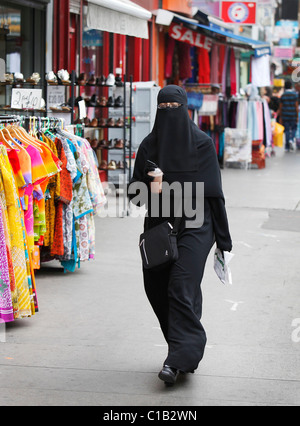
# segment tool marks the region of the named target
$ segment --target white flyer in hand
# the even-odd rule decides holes
[[[231,271],[228,265],[231,260],[234,256],[234,254],[224,251],[223,254],[221,250],[217,248],[215,251],[214,256],[214,269],[217,275],[223,284],[228,284],[232,285],[232,278]]]

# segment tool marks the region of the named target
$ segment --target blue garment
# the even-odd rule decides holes
[[[298,113],[296,107],[296,103],[298,100],[298,94],[295,92],[291,90],[286,90],[280,99],[281,107],[282,107],[281,112],[282,121],[291,122],[295,123],[297,120]]]

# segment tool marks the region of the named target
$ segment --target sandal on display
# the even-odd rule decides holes
[[[54,72],[52,71],[50,71],[46,76],[47,83],[50,85],[58,85],[58,81],[56,76]]]
[[[67,70],[62,69],[57,72],[57,75],[63,85],[67,85],[71,84],[70,77],[70,76]]]
[[[109,170],[116,170],[117,168],[116,162],[115,160],[111,160],[108,165],[107,168]]]
[[[31,75],[32,76],[28,78],[27,77],[26,82],[30,83],[34,85],[37,85],[38,84],[40,80],[40,76],[39,73],[35,72]]]

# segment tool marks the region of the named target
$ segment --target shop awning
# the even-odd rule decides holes
[[[87,28],[110,32],[142,38],[148,38],[148,20],[152,17],[152,13],[129,0],[89,0],[88,4],[87,19]]]
[[[161,9],[157,11],[156,23],[163,25],[169,25],[173,22],[179,23],[195,31],[201,32],[213,39],[218,38],[222,36],[227,38],[234,42],[234,46],[237,47],[248,50],[254,50],[254,57],[260,57],[264,55],[271,55],[271,48],[269,43],[264,42],[255,40],[235,34],[228,29],[223,26],[218,25],[218,20],[214,20],[209,17],[208,18],[209,25],[205,25],[201,23],[195,19],[190,19],[174,13]]]
[[[210,33],[213,38],[216,34],[224,36],[231,39],[238,43],[241,43],[243,49],[248,46],[249,49],[254,50],[254,57],[260,57],[264,55],[271,55],[271,49],[270,44],[234,34],[225,30],[216,28],[217,27],[208,26],[200,24],[196,24],[197,27],[206,30],[209,36]]]

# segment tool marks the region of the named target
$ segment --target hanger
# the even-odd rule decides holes
[[[15,150],[15,148],[10,140],[7,140],[4,134],[4,131],[5,129],[3,125],[1,129],[0,127],[0,134],[2,137],[0,139],[1,142],[8,148]]]

